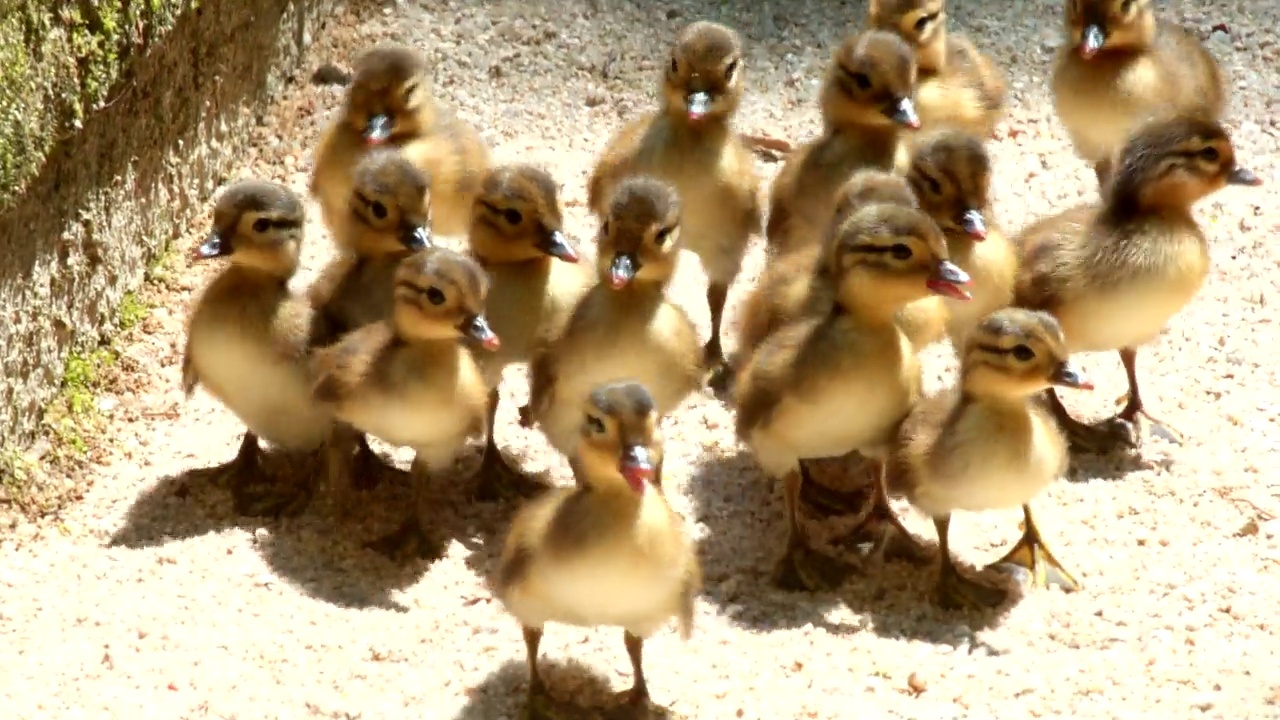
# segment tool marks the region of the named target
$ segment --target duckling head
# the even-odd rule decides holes
[[[677,193],[669,184],[649,176],[631,176],[621,182],[611,198],[606,218],[602,223],[597,243],[598,251],[597,265],[600,277],[617,291],[640,282],[665,284],[675,271],[680,225],[680,203]]]
[[[498,167],[488,171],[473,207],[473,220],[469,243],[474,254],[485,262],[500,263],[514,263],[545,258],[555,258],[572,263],[578,262],[578,252],[563,231],[563,222],[557,184],[545,170],[529,165],[518,164]]]
[[[936,223],[921,211],[907,206],[878,203],[858,209],[845,218],[835,230],[821,272],[834,281],[840,303],[846,309],[862,308],[882,317],[889,316],[902,306],[932,293],[966,301],[971,297],[964,287],[970,283],[969,275],[949,261],[944,237]]]
[[[677,37],[663,81],[662,98],[664,110],[681,121],[696,125],[712,120],[727,120],[738,107],[743,93],[742,76],[743,72],[742,43],[737,32],[723,25],[707,21],[698,21],[686,26]]]
[[[298,267],[305,220],[304,206],[298,195],[286,187],[277,183],[257,180],[241,180],[226,188],[214,205],[212,230],[204,241],[194,249],[193,258],[198,261],[227,256],[237,266],[252,268],[285,279],[291,277]]]
[[[986,316],[967,337],[961,362],[961,385],[964,392],[1022,398],[1055,386],[1089,390],[1094,387],[1083,372],[1070,362],[1064,333],[1058,321],[1049,313],[1010,307],[998,310]]]
[[[1090,59],[1102,51],[1131,51],[1145,49],[1155,41],[1156,21],[1151,0],[1066,0],[1065,5],[1065,22],[1067,37],[1082,58]]]
[[[407,340],[445,340],[468,338],[477,342],[486,350],[495,351],[500,347],[500,340],[490,327],[484,313],[489,281],[487,274],[474,260],[446,248],[432,247],[418,252],[404,259],[397,268],[394,283],[394,320],[398,333]]]
[[[1110,188],[1108,208],[1113,212],[1124,212],[1139,209],[1186,209],[1202,198],[1228,185],[1258,186],[1262,182],[1251,170],[1238,164],[1230,139],[1220,123],[1193,115],[1149,121],[1134,131],[1119,153],[1115,172]]]
[[[916,143],[906,177],[919,197],[922,209],[930,215],[946,233],[984,240],[987,233],[985,213],[988,207],[991,172],[991,162],[983,141],[974,135],[958,130],[948,129],[930,134]]]
[[[364,256],[384,255],[406,250],[420,250],[433,244],[430,232],[430,191],[428,177],[394,147],[379,147],[365,154],[355,168],[349,208],[352,216],[352,236],[343,240],[358,254]]]
[[[387,43],[376,46],[359,57],[354,64],[352,81],[348,89],[344,113],[347,123],[371,145],[397,142],[420,135],[425,129],[424,125],[434,113],[434,102],[431,96],[429,71],[425,57],[417,51],[404,45]]]
[[[645,387],[638,382],[623,380],[602,385],[592,390],[584,404],[580,443],[577,450],[577,461],[587,482],[624,481],[634,493],[641,494],[651,485],[662,462],[663,453],[658,414],[653,399]]]
[[[838,223],[851,212],[862,206],[878,203],[884,203],[902,205],[913,208],[919,207],[918,199],[912,188],[904,178],[896,174],[876,169],[862,169],[854,173],[837,191],[833,216]]]
[[[946,55],[946,15],[945,0],[871,0],[869,10],[869,26],[876,29],[897,33],[913,47],[921,71],[935,72],[942,68]]]
[[[911,49],[898,34],[877,30],[869,30],[845,39],[834,55],[826,76],[820,100],[824,121],[828,128],[855,126],[859,127],[897,125],[918,130],[920,122],[914,106],[914,96],[917,85],[917,62]]]

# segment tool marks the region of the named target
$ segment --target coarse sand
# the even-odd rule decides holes
[[[830,595],[786,594],[767,584],[783,535],[781,495],[733,438],[731,412],[707,394],[695,396],[668,421],[665,478],[670,496],[701,542],[707,583],[690,643],[669,628],[645,646],[653,700],[684,718],[1280,718],[1280,502],[1276,309],[1279,260],[1275,187],[1280,183],[1277,2],[1159,2],[1158,12],[1201,33],[1231,79],[1229,124],[1240,160],[1268,183],[1260,188],[1230,188],[1201,203],[1196,211],[1210,239],[1213,271],[1202,293],[1139,360],[1151,412],[1188,436],[1180,447],[1152,438],[1136,458],[1087,459],[1034,503],[1047,540],[1085,585],[1081,592],[1029,591],[997,618],[940,611],[927,600],[936,571],[894,562]],[[399,570],[361,544],[394,525],[409,490],[401,478],[367,495],[367,511],[345,525],[314,510],[280,522],[236,517],[227,492],[199,471],[232,458],[242,427],[202,391],[185,402],[178,381],[186,308],[216,268],[188,266],[185,252],[205,229],[206,216],[182,239],[173,272],[142,291],[155,310],[121,340],[115,389],[99,401],[111,423],[94,445],[85,496],[52,519],[16,525],[0,537],[0,715],[17,720],[68,718],[475,718],[518,718],[525,686],[524,647],[517,627],[484,588],[510,508],[468,503],[463,484],[440,491],[455,501],[440,521],[452,537],[444,559]],[[728,23],[745,34],[748,93],[738,122],[743,130],[801,141],[818,131],[815,90],[839,36],[861,25],[865,3],[836,0],[516,3],[504,0],[418,0],[336,12],[277,103],[264,117],[236,176],[274,179],[304,193],[320,126],[340,105],[341,89],[306,81],[326,61],[345,67],[369,43],[392,38],[414,44],[434,59],[437,94],[482,128],[499,160],[542,163],[562,183],[569,231],[582,242],[596,231],[583,206],[592,159],[623,120],[649,107],[670,43],[683,24],[703,17]],[[1046,91],[1050,57],[1059,42],[1060,1],[951,0],[950,23],[995,56],[1011,76],[1011,110],[994,143],[996,215],[1013,232],[1037,216],[1095,198],[1093,175],[1069,148]],[[594,717],[631,679],[620,631],[549,626],[542,648],[547,678],[567,717]],[[496,433],[501,446],[523,466],[568,483],[568,469],[537,433],[517,427],[514,410],[527,394],[522,369],[509,371]],[[952,538],[960,559],[979,566],[999,556],[1018,535],[1019,513],[958,515]],[[1125,381],[1112,352],[1080,358],[1099,388],[1066,401],[1091,418],[1110,413]],[[702,274],[692,258],[680,268],[673,291],[707,334]],[[726,342],[731,349],[738,304],[763,263],[758,241],[730,298]],[[314,205],[301,289],[331,251]],[[947,347],[926,356],[926,383],[936,389],[953,371]],[[933,544],[932,525],[904,507],[907,525]],[[760,161],[767,179],[778,165]]]

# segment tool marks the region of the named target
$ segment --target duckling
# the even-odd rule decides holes
[[[306,498],[296,494],[261,491],[258,437],[289,451],[316,452],[330,433],[331,419],[325,409],[311,399],[305,352],[317,327],[310,305],[286,286],[298,267],[305,217],[303,201],[288,188],[271,182],[244,179],[228,187],[214,204],[212,232],[194,251],[194,260],[229,257],[230,263],[204,291],[190,315],[182,364],[182,387],[189,398],[199,384],[247,425],[237,458],[224,469],[231,474],[231,486],[237,513],[257,515],[299,510]]]
[[[576,304],[561,335],[537,348],[530,363],[530,415],[559,452],[571,456],[578,436],[578,410],[583,399],[596,385],[621,378],[633,378],[642,383],[653,397],[659,416],[665,416],[701,385],[703,350],[697,343],[697,330],[685,312],[666,298],[666,289],[674,271],[681,240],[681,203],[673,187],[651,176],[632,176],[621,182],[610,198],[610,207],[597,235],[597,281]]]
[[[1175,24],[1157,19],[1152,0],[1076,0],[1065,3],[1065,30],[1067,42],[1055,55],[1051,84],[1055,109],[1077,153],[1093,167],[1101,188],[1110,177],[1114,156],[1139,124],[1151,116],[1183,115],[1193,112],[1218,121],[1227,102],[1223,79],[1215,60],[1194,34]]]
[[[836,193],[853,172],[864,167],[892,171],[905,169],[906,155],[901,129],[920,127],[913,99],[917,84],[916,62],[909,46],[896,34],[872,30],[845,39],[830,63],[820,98],[824,127],[823,135],[792,152],[770,187],[770,211],[766,227],[767,247],[773,254],[787,252],[804,245],[820,244],[832,216]]]
[[[399,530],[371,544],[373,548],[391,557],[434,557],[441,547],[422,528],[432,504],[428,478],[448,468],[470,435],[485,429],[488,388],[470,347],[460,341],[465,338],[478,342],[487,351],[497,350],[501,343],[483,315],[489,281],[483,269],[469,258],[443,248],[427,248],[401,261],[395,275],[392,317],[357,328],[332,345],[313,351],[313,395],[341,421],[356,431],[372,435],[394,445],[414,448],[415,506]],[[339,494],[348,484],[350,450],[336,439],[329,443],[330,486]]]
[[[946,24],[946,0],[871,0],[869,11],[869,25],[874,28],[897,33],[913,46],[919,69],[919,86],[915,99],[921,126],[927,130],[945,126],[961,128],[984,138],[991,136],[1005,112],[1007,84],[1004,74],[991,58],[980,52],[966,36],[960,33],[949,33]]]
[[[609,142],[588,183],[588,204],[601,220],[609,213],[610,198],[625,177],[635,174],[647,174],[673,184],[685,209],[682,225],[686,248],[698,256],[708,279],[707,299],[711,317],[711,334],[703,353],[712,370],[722,363],[721,324],[729,287],[739,271],[749,238],[761,231],[762,213],[758,195],[759,183],[751,150],[729,126],[743,96],[745,64],[740,36],[734,30],[714,22],[700,21],[687,25],[677,38],[662,83],[659,111],[633,121]]]
[[[527,651],[529,674],[529,701],[531,712],[548,694],[537,667],[538,647],[547,621],[580,626],[621,626],[634,675],[633,687],[624,696],[630,706],[647,707],[649,696],[642,665],[642,642],[676,616],[684,639],[692,632],[695,599],[701,588],[701,573],[693,543],[685,531],[682,518],[670,507],[661,489],[663,449],[659,427],[662,417],[655,400],[640,383],[626,380],[595,386],[578,412],[579,437],[572,463],[578,486],[554,489],[525,507],[514,520],[504,545],[493,592],[522,626]]]
[[[430,177],[433,191],[431,229],[439,235],[459,236],[467,232],[472,205],[488,162],[488,149],[475,129],[438,104],[432,95],[430,72],[426,59],[419,51],[403,45],[386,43],[366,51],[354,64],[353,77],[338,117],[327,126],[314,156],[314,168],[308,189],[321,205],[323,218],[342,250],[352,249],[342,244],[346,236],[336,229],[346,217],[356,163],[373,147],[387,144],[398,148]]]
[[[1046,312],[1004,307],[981,319],[963,345],[959,386],[918,403],[898,430],[887,473],[889,490],[905,494],[912,505],[934,518],[940,544],[941,564],[937,587],[938,602],[945,607],[996,607],[1005,600],[1005,591],[959,574],[949,553],[948,532],[951,515],[956,510],[980,511],[1022,505],[1026,530],[1016,547],[995,565],[1017,565],[1031,571],[1037,585],[1053,584],[1072,591],[1079,585],[1047,549],[1033,521],[1029,501],[1068,469],[1067,440],[1051,414],[1037,398],[1042,391],[1053,386],[1093,389],[1085,375],[1069,362],[1066,337],[1058,321]]]
[[[1138,440],[1132,424],[1140,413],[1153,423],[1153,431],[1177,442],[1177,433],[1146,413],[1136,378],[1136,349],[1156,339],[1167,322],[1196,295],[1207,275],[1210,259],[1206,239],[1191,212],[1194,203],[1228,185],[1261,185],[1255,173],[1238,164],[1229,136],[1219,123],[1193,114],[1149,121],[1136,131],[1119,154],[1116,172],[1100,206],[1082,206],[1040,220],[1023,230],[1015,241],[1023,253],[1015,290],[1015,305],[1050,312],[1062,323],[1070,353],[1118,350],[1128,378],[1128,402],[1117,416],[1092,427],[1071,418],[1051,387],[1048,398],[1076,450],[1105,451],[1117,445],[1136,447]]]
[[[938,224],[946,237],[950,258],[972,278],[971,300],[961,301],[936,296],[911,303],[900,313],[899,324],[918,351],[946,334],[957,351],[964,347],[964,334],[990,312],[1010,304],[1017,270],[1017,250],[1004,234],[992,225],[989,198],[991,163],[983,141],[978,137],[959,129],[946,129],[925,134],[914,146],[907,178],[919,199],[921,206]]]
[[[489,273],[492,287],[486,302],[487,315],[495,332],[504,339],[501,349],[480,359],[490,390],[488,426],[493,429],[503,369],[511,363],[529,362],[535,343],[558,334],[576,303],[591,285],[595,276],[578,265],[579,254],[564,232],[557,184],[545,170],[533,166],[516,164],[490,170],[475,205],[470,237],[471,253]],[[488,501],[511,491],[525,494],[544,487],[513,469],[502,456],[490,432],[478,476],[477,495]]]
[[[895,429],[920,394],[921,372],[918,359],[893,319],[902,305],[932,292],[964,297],[968,276],[948,260],[945,241],[936,224],[921,212],[901,205],[873,204],[851,214],[834,234],[820,271],[837,300],[828,312],[792,323],[771,334],[748,359],[738,376],[736,433],[751,449],[767,475],[784,480],[788,530],[786,551],[774,571],[774,584],[787,589],[815,589],[836,584],[846,575],[838,562],[809,548],[797,515],[803,487],[811,480],[801,460],[845,455],[854,449],[881,460]],[[882,488],[876,494],[876,519],[887,519],[908,538],[886,506]]]
[[[349,249],[325,267],[307,292],[321,319],[324,329],[312,340],[316,347],[331,344],[344,333],[391,316],[394,275],[399,264],[412,253],[430,245],[430,197],[428,178],[395,148],[383,147],[369,150],[356,164],[347,213],[333,221],[337,245]],[[382,471],[388,467],[370,447],[361,434],[357,439],[354,479],[358,487],[369,489],[376,485]]]

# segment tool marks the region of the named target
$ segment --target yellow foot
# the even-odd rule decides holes
[[[1013,570],[1019,573],[1025,571],[1030,573],[1030,580],[1032,587],[1042,588],[1054,586],[1068,592],[1080,589],[1080,584],[1056,559],[1038,536],[1038,532],[1024,532],[1024,535],[1004,557],[988,566],[1004,573]]]
[[[780,589],[795,592],[818,592],[834,590],[839,587],[858,570],[855,566],[824,554],[802,545],[796,545],[789,548],[775,566],[772,579],[773,584]]]
[[[484,502],[493,502],[521,498],[533,498],[547,488],[546,485],[510,465],[497,448],[490,448],[485,451],[485,456],[475,476],[476,480],[474,495],[477,500]]]
[[[430,560],[438,558],[443,554],[443,546],[439,540],[431,538],[425,531],[416,517],[410,517],[395,531],[367,544],[366,546],[396,562],[405,563],[417,559],[425,559]]]
[[[952,569],[943,571],[939,578],[936,589],[938,605],[945,609],[952,610],[970,609],[983,610],[999,607],[1007,598],[1006,590],[961,575],[958,571]]]

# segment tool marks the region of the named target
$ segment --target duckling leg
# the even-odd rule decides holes
[[[251,517],[278,516],[295,507],[299,493],[295,488],[285,487],[267,475],[261,463],[261,453],[256,435],[246,430],[236,457],[218,471],[220,476],[224,474],[228,477],[235,513]]]
[[[1105,453],[1117,447],[1137,448],[1138,438],[1132,424],[1118,417],[1093,425],[1082,423],[1071,416],[1061,401],[1054,389],[1050,388],[1046,392],[1050,410],[1066,434],[1073,453]]]
[[[502,454],[495,441],[494,422],[500,398],[500,392],[496,388],[490,391],[487,426],[488,430],[481,464],[476,473],[475,497],[482,502],[490,502],[512,497],[532,497],[545,487],[527,475],[512,467]]]
[[[880,470],[863,503],[864,508],[870,506],[861,512],[861,518],[855,527],[847,534],[835,541],[837,546],[860,552],[864,546],[870,546],[865,559],[881,562],[890,559],[901,559],[914,563],[923,563],[929,559],[929,552],[903,525],[890,504],[887,487],[886,467],[880,462]]]
[[[950,515],[934,519],[939,540],[940,552],[940,562],[939,575],[936,588],[938,605],[946,609],[988,609],[997,607],[1005,601],[1007,594],[1004,590],[964,576],[955,566],[949,550],[948,536]]]
[[[628,631],[624,631],[624,643],[632,666],[634,679],[632,688],[624,694],[626,703],[634,707],[647,707],[649,700],[649,694],[643,670],[642,658],[643,638],[637,636]]]
[[[704,365],[709,368],[716,369],[723,365],[725,360],[720,339],[723,312],[728,292],[728,284],[713,280],[708,284],[707,297],[711,322],[711,335],[704,348]]]
[[[1124,348],[1119,351],[1126,373],[1129,389],[1124,399],[1126,404],[1116,418],[1132,424],[1136,420],[1136,416],[1140,414],[1146,417],[1153,433],[1170,442],[1177,444],[1182,444],[1182,434],[1168,424],[1158,420],[1145,410],[1141,397],[1136,372],[1136,348]]]
[[[393,470],[397,469],[383,460],[370,446],[366,435],[357,432],[356,437],[354,468],[351,480],[356,488],[363,491],[373,490],[379,485],[387,470]]]
[[[1033,519],[1030,506],[1024,503],[1024,533],[1016,545],[1001,559],[990,566],[995,569],[1000,569],[1004,566],[1023,568],[1031,572],[1033,586],[1038,587],[1056,586],[1068,592],[1079,589],[1079,584],[1071,574],[1057,561],[1044,542]]]
[[[808,461],[800,460],[800,471],[803,480],[801,500],[806,507],[828,517],[862,514],[871,498],[872,490],[869,483],[861,483],[855,489],[844,491],[833,489],[813,479]],[[851,456],[859,461],[859,470],[870,472],[870,460],[855,452]]]
[[[547,690],[539,671],[537,661],[540,642],[544,631],[540,628],[535,628],[524,626],[522,630],[527,653],[528,673],[527,705],[529,718],[544,718],[548,715],[545,706],[548,695]]]
[[[773,584],[782,589],[792,591],[817,591],[839,587],[855,570],[852,566],[818,552],[809,545],[807,535],[800,523],[800,498],[804,480],[801,471],[793,469],[784,476],[784,495],[788,526],[786,550],[775,567],[773,574]]]
[[[411,471],[414,490],[414,504],[408,516],[397,530],[370,543],[366,546],[395,561],[404,563],[413,559],[435,559],[443,554],[443,544],[439,538],[433,538],[424,528],[424,522],[435,506],[430,479],[433,469],[444,466],[444,462],[435,462],[423,459],[423,451],[419,450],[415,457]]]

